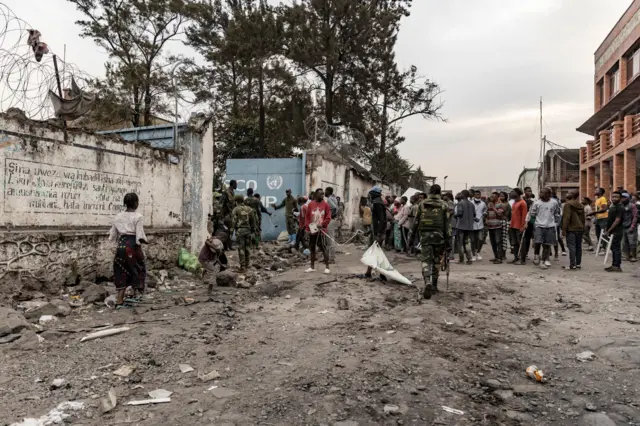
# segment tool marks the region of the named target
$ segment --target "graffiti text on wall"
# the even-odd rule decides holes
[[[141,182],[139,178],[125,175],[36,162],[24,160],[7,159],[5,160],[4,179],[4,212],[60,213],[76,213],[102,215],[110,215],[123,209],[123,199],[125,194],[131,192],[140,193]]]

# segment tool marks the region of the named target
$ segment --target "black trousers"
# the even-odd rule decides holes
[[[503,260],[502,245],[502,228],[495,229],[488,229],[490,242],[495,259],[499,260]]]
[[[578,232],[567,232],[566,236],[569,253],[570,266],[577,266],[581,265],[582,255],[582,245],[583,231]]]
[[[524,253],[524,248],[521,249],[523,234],[519,229],[509,228],[509,233],[512,250],[514,256],[514,260],[518,260],[522,258],[523,255],[526,259],[526,253]]]
[[[622,257],[622,234],[614,234],[612,244],[612,253],[613,257],[612,264],[613,267],[621,267]]]

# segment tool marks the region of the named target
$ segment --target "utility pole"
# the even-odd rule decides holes
[[[540,168],[539,175],[540,191],[544,186],[544,176],[545,170],[544,170],[545,142],[543,136],[543,100],[541,95],[540,100],[540,145],[539,162]]]

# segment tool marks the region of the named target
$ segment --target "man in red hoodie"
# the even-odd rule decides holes
[[[327,234],[327,229],[331,220],[331,210],[329,205],[324,199],[324,190],[320,188],[314,192],[314,200],[309,203],[307,207],[305,225],[306,223],[306,230],[309,234],[309,244],[311,253],[310,258],[311,266],[305,272],[310,273],[315,271],[316,249],[319,248],[323,252],[325,265],[325,274],[330,274],[329,263],[330,260],[325,239]]]

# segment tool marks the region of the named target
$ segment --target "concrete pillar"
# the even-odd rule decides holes
[[[600,152],[601,154],[605,152],[609,149],[609,135],[610,137],[609,131],[605,130],[599,132],[600,146]]]
[[[611,135],[611,146],[615,147],[616,146],[620,145],[623,141],[623,131],[624,121],[616,121],[614,122],[613,123],[613,129]]]
[[[579,179],[580,197],[582,198],[588,196],[590,196],[588,192],[588,169],[584,169],[580,171]]]
[[[623,185],[625,189],[631,193],[636,192],[636,166],[637,168],[636,159],[636,151],[633,149],[629,149],[624,151],[624,178]]]
[[[613,191],[617,190],[620,187],[624,187],[624,180],[625,176],[624,169],[624,154],[617,154],[613,156]]]
[[[595,167],[589,167],[587,168],[586,187],[586,196],[591,197],[593,197],[594,192],[596,185],[596,171]]]
[[[604,189],[607,198],[610,197],[611,192],[611,168],[608,161],[600,161],[600,177],[598,185]]]
[[[632,137],[633,133],[633,117],[635,116],[629,115],[628,115],[624,117],[624,123],[623,127],[624,131],[624,135],[623,139],[627,139]]]
[[[587,161],[593,159],[593,147],[595,142],[592,140],[586,142],[586,149]]]

